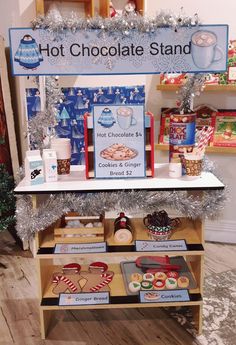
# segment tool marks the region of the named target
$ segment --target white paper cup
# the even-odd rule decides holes
[[[70,174],[70,170],[71,152],[71,146],[70,139],[64,138],[57,138],[52,140],[51,145],[51,149],[55,150],[57,155],[58,170],[58,174],[61,175],[66,175]]]

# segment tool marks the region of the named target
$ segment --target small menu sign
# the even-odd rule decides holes
[[[94,135],[94,156],[95,178],[123,178],[146,177],[145,151],[145,122],[144,105],[125,105],[96,105],[93,107]]]
[[[152,251],[156,252],[161,251],[187,251],[187,247],[186,242],[185,240],[173,240],[169,241],[136,241],[136,251],[139,252],[147,252]]]
[[[54,254],[77,254],[96,253],[103,253],[107,251],[107,246],[106,242],[99,242],[95,243],[91,243],[75,244],[56,244],[54,250]]]
[[[110,302],[110,297],[109,292],[98,292],[94,293],[79,293],[75,294],[65,293],[60,294],[59,299],[59,306],[77,306],[90,305],[94,305],[109,304]]]
[[[183,302],[190,301],[188,290],[184,289],[182,290],[160,291],[154,290],[144,291],[140,291],[140,303],[156,303],[177,302]]]

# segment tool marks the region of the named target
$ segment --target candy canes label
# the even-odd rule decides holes
[[[93,107],[94,133],[94,156],[95,178],[123,178],[144,177],[146,176],[145,165],[145,132],[144,109],[144,105],[120,105],[110,106],[98,105]]]
[[[54,253],[57,254],[74,254],[85,253],[83,254],[90,253],[103,253],[107,251],[107,246],[106,242],[96,242],[98,243],[94,243],[74,244],[56,244],[54,249]]]
[[[92,305],[96,305],[109,304],[110,302],[110,296],[108,292],[98,292],[94,293],[86,293],[70,294],[66,293],[60,294],[59,299],[59,306],[77,306]]]
[[[171,241],[159,241],[161,242],[153,241],[136,241],[135,246],[136,244],[136,251],[139,252],[147,252],[152,251],[156,252],[161,251],[187,251],[187,247],[186,242],[185,240],[173,240]]]
[[[179,302],[185,302],[190,301],[188,290],[172,290],[164,291],[150,290],[148,291],[140,291],[140,302],[143,303],[160,303]]]

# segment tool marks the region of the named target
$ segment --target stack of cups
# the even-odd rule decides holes
[[[57,157],[58,175],[66,175],[70,174],[71,151],[71,146],[70,139],[64,138],[56,138],[51,141],[51,149],[55,150],[57,155]]]
[[[183,168],[182,174],[186,174],[184,156],[184,152],[191,153],[195,146],[195,140],[196,118],[196,114],[192,113],[187,114],[171,114],[170,119],[170,136],[169,143],[170,141],[169,153],[169,158],[170,162],[173,158],[180,158]]]

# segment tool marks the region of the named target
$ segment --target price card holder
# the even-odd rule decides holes
[[[103,253],[107,252],[107,243],[105,242],[96,242],[98,243],[94,243],[68,244],[56,244],[54,248],[54,254],[88,254],[99,253]]]
[[[182,302],[186,302],[190,301],[190,298],[189,293],[187,289],[182,289],[180,290],[167,290],[169,291],[163,290],[159,291],[155,290],[144,291],[140,291],[140,296],[139,294],[140,299],[140,303],[161,303]]]
[[[110,302],[110,296],[109,292],[97,292],[95,293],[76,293],[78,294],[61,293],[59,296],[59,306],[77,306],[94,305],[98,305],[109,304]]]
[[[135,245],[137,253],[138,252],[150,252],[179,251],[187,251],[187,245],[185,240],[183,239],[184,240],[160,241],[135,241]]]
[[[128,105],[122,104],[120,105],[97,105],[93,106],[94,151],[94,162],[95,178],[137,178],[146,177],[146,163],[145,140],[145,116],[144,105]]]

